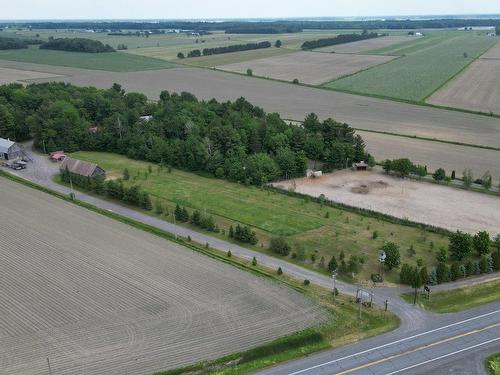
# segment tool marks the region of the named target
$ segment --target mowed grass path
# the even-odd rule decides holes
[[[118,52],[104,53],[88,53],[72,52],[49,50],[43,50],[36,47],[32,47],[27,49],[13,50],[6,50],[0,51],[0,59],[23,62],[49,65],[70,67],[88,69],[121,72],[128,72],[149,70],[164,69],[178,66],[162,60]]]
[[[447,313],[463,311],[483,304],[494,302],[500,300],[500,280],[485,283],[444,292],[431,293],[429,301],[423,295],[419,296],[418,304],[429,310],[439,313]],[[403,294],[403,298],[409,302],[413,303],[414,296],[413,293]]]
[[[453,36],[443,39],[438,37],[412,45],[405,49],[396,51],[407,55],[393,61],[326,84],[325,87],[356,93],[373,95],[421,102],[496,43],[494,38],[465,33],[460,36]],[[468,57],[463,57],[465,52]]]
[[[369,279],[370,275],[378,272],[378,264],[377,255],[380,248],[387,240],[400,244],[402,262],[414,263],[420,257],[428,267],[435,264],[435,252],[441,246],[447,246],[447,237],[420,229],[369,217],[298,198],[275,192],[173,169],[169,174],[166,168],[160,171],[157,165],[129,159],[121,155],[92,152],[76,152],[71,157],[97,163],[105,169],[109,178],[121,178],[124,168],[129,168],[131,178],[126,184],[139,184],[153,196],[153,204],[159,198],[172,214],[175,204],[186,206],[191,213],[195,209],[212,214],[219,227],[225,230],[226,236],[221,233],[220,237],[227,240],[228,226],[240,223],[251,226],[257,233],[259,244],[252,249],[266,252],[269,241],[273,235],[286,235],[292,247],[292,253],[298,253],[301,248],[305,255],[303,260],[289,258],[290,261],[321,272],[327,272],[319,263],[322,256],[327,264],[333,254],[337,257],[343,250],[347,261],[350,255],[362,256],[365,262],[360,273],[360,279]],[[396,283],[399,279],[398,271],[388,272],[385,279]],[[145,175],[150,164],[152,168],[152,172],[146,179]],[[412,245],[416,253],[412,255],[408,250]],[[172,215],[162,218],[171,222]],[[375,231],[378,238],[372,238]]]

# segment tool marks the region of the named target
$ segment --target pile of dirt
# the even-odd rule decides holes
[[[351,192],[355,193],[356,194],[367,194],[373,189],[381,188],[385,188],[389,186],[387,182],[380,180],[374,182],[370,182],[366,184],[360,184],[351,188]]]

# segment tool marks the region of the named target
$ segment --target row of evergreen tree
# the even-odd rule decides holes
[[[413,286],[415,282],[415,278],[419,278],[421,284],[435,285],[447,282],[459,280],[461,278],[500,271],[500,252],[495,252],[482,257],[478,260],[470,260],[465,263],[454,262],[450,266],[443,262],[439,262],[436,267],[429,272],[425,266],[421,267],[417,266],[413,267],[405,263],[402,265],[400,273],[400,283]]]
[[[245,51],[259,49],[270,48],[272,44],[268,41],[262,41],[264,42],[243,44],[211,48],[206,48],[201,51],[198,49],[193,50],[188,53],[187,56],[189,58],[204,56],[208,56],[212,55],[229,53]],[[185,57],[183,53],[179,51],[177,57],[181,59]]]
[[[243,243],[247,243],[253,245],[257,244],[258,243],[258,239],[255,232],[251,230],[251,228],[247,226],[243,226],[239,224],[238,223],[234,229],[233,226],[230,226],[229,233],[229,237],[234,239]]]
[[[361,34],[342,34],[332,38],[324,38],[316,40],[308,41],[304,42],[301,47],[304,50],[308,50],[325,47],[358,41],[380,37],[377,33],[369,33],[365,31]]]
[[[61,178],[63,182],[70,184],[95,193],[108,196],[111,198],[148,210],[152,210],[153,208],[149,194],[139,186],[135,185],[129,186],[125,186],[121,180],[106,180],[106,182],[102,176],[89,177],[76,174],[70,172],[68,169],[61,171]]]
[[[190,216],[186,208],[181,206],[177,204],[174,211],[174,215],[175,219],[179,222],[189,223],[196,226],[209,231],[217,233],[221,231],[215,222],[215,221],[212,215],[202,214],[199,210],[195,210]]]

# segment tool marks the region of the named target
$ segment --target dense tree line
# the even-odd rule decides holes
[[[342,34],[332,38],[324,38],[316,40],[304,42],[301,47],[303,50],[307,50],[336,45],[369,39],[376,38],[379,36],[377,33],[370,33],[364,32],[361,34]]]
[[[32,134],[36,149],[47,152],[63,149],[67,152],[86,150],[114,152],[133,158],[173,166],[192,171],[206,171],[217,177],[249,184],[259,185],[278,179],[305,175],[308,159],[321,162],[323,171],[347,167],[354,161],[367,160],[364,142],[348,125],[329,119],[322,121],[314,114],[308,115],[302,126],[285,123],[277,113],[267,113],[242,98],[232,102],[200,101],[190,93],[172,94],[164,91],[157,102],[148,101],[145,95],[137,93],[125,93],[120,86],[115,84],[111,89],[82,88],[62,83],[48,83],[27,86],[14,85],[0,86],[0,119],[8,119],[0,122],[0,137],[8,137],[17,141],[26,139]],[[140,115],[151,115],[152,119],[146,122],[140,120]],[[89,127],[98,127],[96,132],[89,131]]]
[[[264,25],[260,24],[260,23],[256,25],[246,23],[245,25],[231,26],[225,28],[225,32],[233,34],[269,34],[292,33],[296,33],[304,31],[299,25],[289,24]]]
[[[427,169],[425,166],[413,164],[410,160],[406,158],[401,158],[403,159],[386,160],[383,162],[383,166],[384,170],[388,173],[394,172],[400,177],[406,177],[412,174],[421,177],[427,176]]]
[[[268,41],[264,41],[264,42],[235,45],[225,46],[224,47],[208,48],[203,49],[203,55],[206,56],[211,55],[228,53],[244,51],[258,49],[270,48],[272,44]]]
[[[112,47],[107,44],[106,45],[99,41],[85,38],[56,38],[50,37],[48,41],[40,45],[40,49],[46,49],[66,51],[79,52],[94,53],[113,52],[115,51]]]
[[[27,48],[31,45],[39,44],[43,42],[42,41],[34,39],[18,38],[4,37],[0,37],[0,50],[19,49],[23,49]]]
[[[62,181],[66,183],[71,184],[96,193],[106,195],[110,197],[147,210],[152,210],[153,206],[149,194],[137,185],[125,186],[121,180],[104,180],[103,176],[89,177],[83,176],[69,172],[67,169],[62,171],[61,176]]]
[[[497,25],[495,29],[496,35],[499,36],[500,36],[500,25]]]
[[[459,231],[449,235],[449,244],[448,249],[443,247],[436,253],[437,266],[428,272],[426,267],[421,264],[413,267],[407,264],[403,264],[400,274],[400,281],[404,284],[410,285],[416,276],[416,272],[420,274],[422,284],[427,284],[434,285],[456,280],[470,276],[500,271],[500,235],[498,235],[492,240],[487,231],[481,231],[473,235]],[[447,262],[451,262],[450,266]]]
[[[28,27],[34,29],[68,29],[117,30],[153,30],[170,29],[215,31],[221,30],[238,33],[248,32],[252,33],[278,32],[294,32],[306,29],[334,30],[347,29],[390,29],[457,28],[475,26],[490,26],[500,24],[497,19],[478,18],[470,19],[460,19],[449,17],[450,18],[405,20],[393,19],[361,21],[331,20],[300,20],[261,22],[235,21],[215,22],[197,21],[193,22],[187,21],[138,22],[122,21],[111,21],[105,22],[83,21],[72,22],[68,21],[54,22],[16,23],[3,22],[0,26]]]

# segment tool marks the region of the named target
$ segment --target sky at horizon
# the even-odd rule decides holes
[[[23,0],[14,1],[0,0],[1,20],[71,19],[219,19],[242,18],[283,18],[306,17],[365,17],[411,15],[455,15],[500,14],[500,0],[495,0],[382,0],[312,0],[256,0],[246,3],[228,0],[213,0],[209,1],[189,0],[178,1],[166,0]]]

